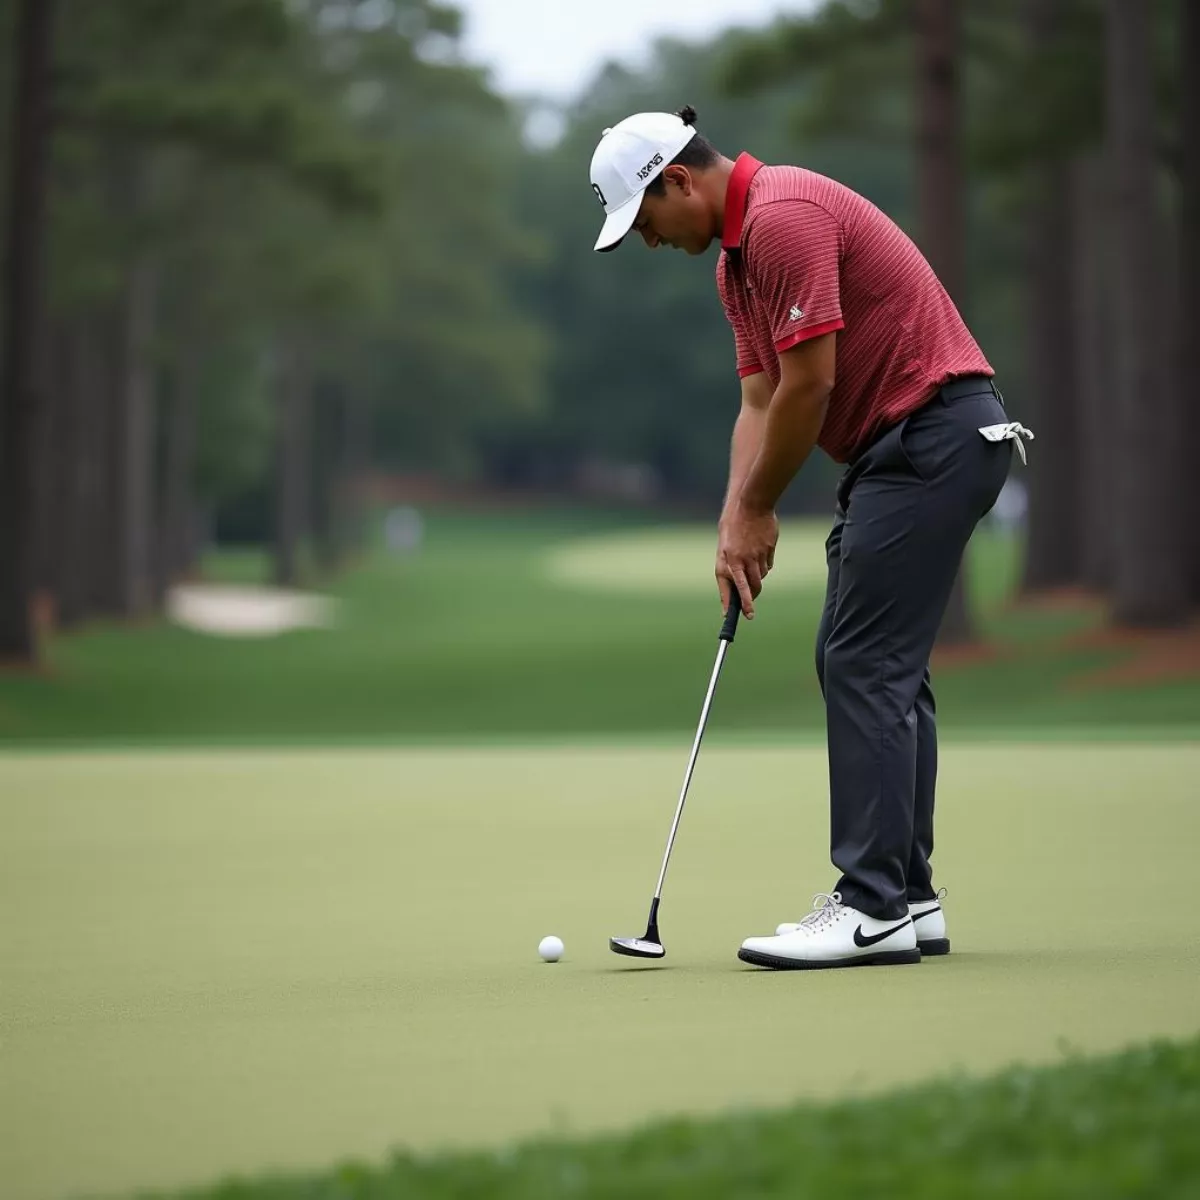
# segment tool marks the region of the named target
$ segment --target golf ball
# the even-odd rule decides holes
[[[542,960],[546,962],[557,962],[563,954],[564,945],[561,939],[555,936],[548,936],[543,938],[539,944],[538,952]]]

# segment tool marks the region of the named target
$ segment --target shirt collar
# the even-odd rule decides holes
[[[744,151],[737,159],[727,185],[722,242],[724,250],[735,250],[740,248],[749,188],[754,177],[764,164]]]

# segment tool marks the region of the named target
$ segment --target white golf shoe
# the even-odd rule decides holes
[[[946,895],[943,888],[934,899],[909,903],[908,910],[915,929],[918,948],[923,956],[939,956],[950,953],[950,942],[947,935],[945,917],[940,901]],[[781,936],[795,931],[801,927],[799,922],[784,922],[777,927],[776,935]]]
[[[840,893],[815,895],[813,912],[789,931],[774,936],[750,938],[743,943],[737,957],[743,961],[754,965],[778,969],[812,969],[857,966],[918,963],[921,957],[912,920],[909,916],[890,921],[880,921],[842,903]]]
[[[909,903],[909,913],[915,928],[918,946],[923,956],[939,956],[950,953],[950,942],[947,935],[945,917],[940,902],[945,893],[944,888],[935,899]]]

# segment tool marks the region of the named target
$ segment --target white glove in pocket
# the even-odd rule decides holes
[[[979,432],[987,440],[991,442],[1000,442],[1006,440],[1014,440],[1019,455],[1023,465],[1027,462],[1026,452],[1023,440],[1034,440],[1033,432],[1018,422],[1010,422],[980,427]]]

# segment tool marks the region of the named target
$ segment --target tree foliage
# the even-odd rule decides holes
[[[562,113],[563,137],[541,148],[524,138],[524,113],[461,56],[461,14],[436,0],[112,0],[102,5],[63,0],[51,75],[53,124],[46,226],[44,366],[36,419],[40,587],[77,615],[94,609],[104,574],[129,546],[175,546],[155,568],[160,584],[194,560],[205,530],[232,526],[262,538],[279,522],[271,501],[283,446],[305,456],[308,487],[291,486],[290,529],[325,527],[364,468],[444,474],[499,485],[574,487],[608,468],[635,467],[658,495],[714,510],[725,484],[728,436],[738,401],[731,340],[711,282],[712,261],[650,255],[634,244],[606,257],[591,253],[600,215],[585,175],[600,130],[633,111],[697,106],[702,130],[725,152],[801,164],[836,177],[877,203],[918,239],[916,33],[909,0],[832,0],[810,12],[700,43],[662,40],[642,67],[606,66]],[[1073,304],[1103,279],[1103,197],[1081,211],[1106,143],[1104,0],[963,0],[963,113],[967,249],[962,308],[1024,418],[1048,410],[1047,338],[1031,338],[1031,287],[1070,277]],[[1188,146],[1178,115],[1183,81],[1177,0],[1154,0],[1148,15],[1159,190],[1168,227],[1178,222]],[[837,470],[818,456],[790,488],[784,507],[828,511]],[[1032,219],[1071,181],[1072,249]],[[1031,228],[1043,247],[1087,261],[1034,270]],[[13,62],[0,56],[0,117],[11,100]],[[0,33],[13,32],[17,0],[0,0]],[[284,386],[276,366],[299,355],[305,366]],[[1080,380],[1098,377],[1085,352],[1073,345]],[[8,120],[0,122],[0,163],[9,164]]]

